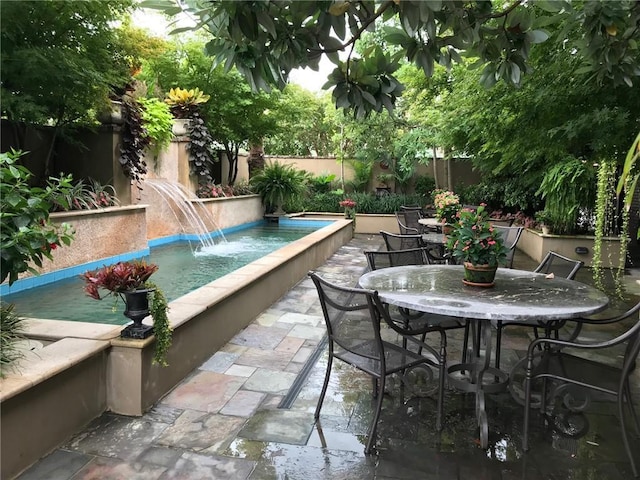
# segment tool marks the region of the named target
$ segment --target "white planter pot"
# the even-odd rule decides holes
[[[174,119],[173,124],[172,130],[174,135],[187,135],[188,131],[188,125],[190,120],[188,119]]]
[[[103,124],[114,124],[119,125],[123,124],[122,106],[122,102],[113,100],[111,102],[110,108],[108,108],[97,115],[97,119]]]

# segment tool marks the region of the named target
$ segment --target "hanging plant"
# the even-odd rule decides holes
[[[141,112],[141,117],[148,136],[150,140],[150,148],[153,155],[156,156],[162,151],[167,149],[173,137],[172,129],[173,123],[173,117],[167,104],[155,98],[143,98],[139,100],[142,107]]]
[[[191,115],[191,119],[188,126],[189,142],[187,145],[187,149],[190,155],[189,162],[191,173],[198,175],[199,179],[202,183],[213,183],[213,177],[211,173],[211,168],[216,158],[215,153],[212,148],[214,141],[206,125],[204,120],[197,111],[192,111]]]
[[[592,263],[592,270],[594,285],[599,289],[604,291],[604,276],[602,266],[602,242],[604,237],[609,236],[613,234],[613,227],[615,220],[615,201],[616,197],[614,188],[615,174],[616,167],[614,162],[604,160],[599,163],[597,177],[596,209],[595,212],[595,234]]]
[[[149,146],[151,141],[146,130],[142,117],[142,107],[134,98],[127,95],[123,97],[122,101],[123,105],[123,119],[122,136],[119,160],[124,172],[135,184],[138,189],[142,189],[140,185],[142,178],[147,172],[147,166],[144,160],[144,152]]]

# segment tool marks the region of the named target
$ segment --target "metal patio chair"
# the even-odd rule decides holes
[[[400,250],[386,251],[382,250],[374,251],[364,251],[369,270],[374,270],[389,267],[407,265],[424,265],[430,263],[427,249],[423,246],[418,248],[413,248]]]
[[[403,211],[396,211],[395,214],[398,224],[400,233],[403,235],[414,234],[421,234],[425,228],[418,221],[422,216],[418,210],[405,210]]]
[[[380,231],[388,251],[393,251],[420,248],[424,248],[424,252],[427,257],[429,264],[442,264],[449,263],[450,259],[445,253],[444,246],[442,243],[433,243],[424,240],[427,235],[413,234],[405,235],[392,233],[384,231]]]
[[[418,234],[396,234],[384,231],[380,231],[380,235],[382,236],[388,251],[404,250],[407,249],[420,248],[424,246],[422,235]]]
[[[374,448],[378,423],[381,413],[386,381],[389,375],[396,373],[405,375],[409,369],[422,365],[436,367],[440,372],[436,425],[441,430],[446,356],[446,339],[442,333],[440,353],[430,348],[430,357],[411,351],[397,344],[383,340],[381,334],[381,322],[396,329],[394,322],[390,320],[386,310],[375,291],[356,288],[343,287],[330,283],[314,272],[308,272],[317,289],[327,330],[329,355],[325,377],[313,418],[318,421],[329,383],[334,358],[340,360],[371,376],[373,380],[373,398],[377,399],[365,449],[366,454],[371,453]]]
[[[563,398],[564,407],[574,414],[587,408],[589,404],[589,397],[577,397],[581,393],[587,394],[594,391],[616,399],[623,443],[635,477],[640,476],[637,462],[638,458],[638,450],[633,452],[630,445],[625,420],[625,406],[634,421],[636,435],[640,437],[640,423],[634,406],[630,389],[629,378],[636,365],[640,351],[640,321],[638,317],[640,302],[623,314],[609,319],[581,319],[586,323],[614,323],[629,319],[633,320],[633,325],[622,334],[606,341],[596,342],[572,342],[551,338],[539,338],[532,341],[527,351],[524,387],[524,409],[523,449],[528,451],[529,445],[528,441],[530,416],[532,405],[532,382],[537,382],[536,387],[540,387],[540,410],[543,415],[547,414],[547,402],[549,398]],[[621,361],[614,366],[610,361],[605,362],[584,358],[586,352],[593,354],[600,351],[609,359],[619,357],[614,348],[624,346],[624,353]]]
[[[573,280],[580,269],[585,263],[580,260],[576,260],[559,254],[553,251],[549,251],[534,271],[535,272],[560,276]],[[493,323],[497,331],[496,341],[495,368],[500,368],[501,345],[503,329],[509,325],[529,327],[534,329],[535,339],[540,337],[539,330],[541,329],[545,331],[544,337],[551,337],[553,333],[554,337],[559,339],[559,330],[565,325],[566,321],[558,322],[503,322],[499,320],[491,323]],[[573,341],[578,335],[582,327],[582,323],[577,322],[574,327],[573,332],[566,340]]]
[[[504,242],[504,245],[509,249],[509,253],[507,254],[506,265],[504,265],[508,268],[513,268],[513,261],[517,244],[525,228],[521,226],[515,227],[511,227],[499,226],[497,225],[493,227],[499,232],[500,232]]]

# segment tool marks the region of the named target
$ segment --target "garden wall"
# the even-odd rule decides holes
[[[546,235],[531,229],[525,229],[516,247],[525,253],[535,261],[539,262],[543,259],[547,252],[551,250],[570,258],[575,258],[584,261],[586,267],[591,267],[593,260],[593,248],[595,237],[589,236]],[[616,237],[611,238],[604,238],[602,246],[602,266],[605,268],[617,268],[619,264],[620,254],[620,239]]]

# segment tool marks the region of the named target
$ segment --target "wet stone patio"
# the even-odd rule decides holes
[[[410,384],[400,396],[400,380],[390,380],[378,429],[377,455],[364,456],[364,445],[373,407],[370,378],[341,362],[336,362],[319,424],[314,425],[313,414],[327,365],[325,329],[315,287],[307,277],[183,381],[144,416],[134,418],[105,413],[73,438],[18,477],[22,480],[136,480],[256,479],[327,480],[351,479],[542,480],[612,480],[632,478],[613,403],[595,399],[587,415],[557,419],[553,425],[544,425],[538,414],[533,415],[530,452],[523,454],[521,447],[523,408],[507,393],[486,396],[489,425],[489,447],[485,450],[479,447],[474,395],[446,391],[444,428],[439,434],[435,428],[435,397],[412,397]],[[317,270],[326,279],[352,287],[367,266],[362,250],[381,248],[381,239],[374,235],[358,235]],[[505,331],[502,366],[507,369],[523,356],[530,339],[530,331],[512,327]],[[460,359],[461,332],[448,333],[448,359]],[[534,262],[517,252],[514,268],[534,269]],[[640,400],[640,374],[636,371],[633,381],[634,396]],[[640,453],[640,441],[632,436],[632,448]],[[611,335],[611,331],[593,333],[588,335]]]

